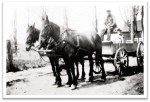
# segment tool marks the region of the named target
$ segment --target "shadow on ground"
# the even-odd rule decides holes
[[[80,80],[82,79],[78,80],[79,85],[80,84],[81,84],[81,88],[80,86],[79,89],[82,88],[93,87],[99,85],[104,85],[114,83],[118,81],[124,81],[126,77],[134,75],[134,74],[143,73],[143,67],[142,67],[132,66],[134,67],[129,67],[125,70],[123,75],[121,76],[117,75],[117,73],[115,72],[111,72],[107,71],[107,78],[105,82],[102,82],[101,79],[101,75],[100,74],[95,76],[94,79],[94,81],[93,82],[89,82],[83,83],[86,81],[84,80]]]

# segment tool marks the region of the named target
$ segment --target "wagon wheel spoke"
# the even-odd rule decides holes
[[[101,65],[96,66],[96,64],[93,69],[93,71],[95,74],[99,74],[101,71]]]
[[[117,72],[120,76],[123,74],[123,70],[128,67],[128,55],[125,49],[123,48],[119,48],[121,49],[118,49],[115,55],[114,62],[115,67]]]
[[[100,70],[100,66],[97,66],[96,69],[97,72],[101,71]]]
[[[140,42],[137,47],[137,54],[136,52],[137,56],[137,62],[138,66],[143,66],[144,64],[144,43],[142,42]]]
[[[122,49],[120,52],[120,57],[123,57],[125,53]]]

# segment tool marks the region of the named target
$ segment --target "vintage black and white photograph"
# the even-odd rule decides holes
[[[147,91],[147,24],[147,7],[146,2],[73,2],[3,2],[3,69],[3,98],[70,98],[134,98],[145,98]]]

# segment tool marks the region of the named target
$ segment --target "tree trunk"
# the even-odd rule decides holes
[[[133,35],[134,37],[134,12],[132,7],[131,10],[131,33],[130,31],[131,35],[130,33],[131,37],[131,42],[135,41],[134,40]]]
[[[95,32],[98,33],[98,23],[97,16],[96,5],[95,7]]]
[[[10,40],[7,40],[7,60],[6,58],[7,64],[7,70],[6,68],[7,72],[13,70],[13,56],[11,44]]]
[[[142,6],[142,10],[141,14],[142,18],[141,17],[142,27],[142,39],[144,42],[144,6]]]

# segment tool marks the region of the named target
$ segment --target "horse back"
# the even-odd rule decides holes
[[[97,33],[93,32],[81,32],[83,33],[79,32],[72,32],[72,35],[70,32],[70,36],[68,40],[69,40],[76,45],[79,45],[79,47],[90,51],[92,52],[98,50],[102,50],[100,49],[101,45],[101,39],[99,35]]]

